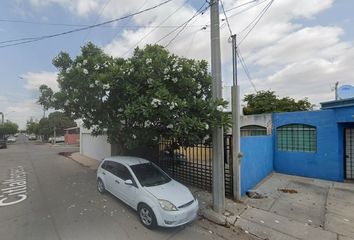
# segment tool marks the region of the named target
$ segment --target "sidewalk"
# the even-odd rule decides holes
[[[80,154],[79,152],[76,152],[72,154],[68,157],[70,158],[82,165],[89,168],[93,170],[97,170],[98,167],[100,162],[98,160],[90,158]]]
[[[226,199],[225,206],[226,210],[224,214],[217,214],[211,209],[212,203],[212,196],[209,192],[193,187],[189,187],[195,197],[198,199],[200,207],[200,215],[206,219],[217,224],[215,227],[215,231],[226,239],[232,239],[237,236],[238,239],[280,239],[293,240],[297,239],[326,240],[354,240],[354,184],[340,183],[300,177],[279,174],[275,173],[262,182],[255,190],[265,197],[260,199],[253,199],[243,196],[243,202],[237,203],[230,199]],[[99,162],[81,155],[78,153],[73,153],[70,158],[91,169],[97,169]]]

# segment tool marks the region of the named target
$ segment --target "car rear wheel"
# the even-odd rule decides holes
[[[97,189],[101,194],[105,193],[106,189],[105,191],[105,187],[103,181],[99,178],[97,181]]]
[[[156,228],[157,224],[156,218],[154,213],[150,207],[145,204],[140,204],[138,210],[140,220],[145,227],[149,229],[153,229]]]

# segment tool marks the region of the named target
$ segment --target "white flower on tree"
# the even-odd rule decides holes
[[[152,63],[152,59],[151,58],[147,58],[146,60],[146,64],[148,64]]]
[[[148,78],[147,81],[147,83],[151,85],[153,81],[153,79],[152,78]]]
[[[89,73],[87,69],[84,68],[83,71],[84,74],[87,75]]]
[[[161,100],[154,98],[151,103],[152,106],[156,107],[160,105],[161,105]]]
[[[95,70],[99,70],[100,69],[100,65],[98,64],[97,63],[94,67]]]
[[[217,110],[219,111],[223,111],[224,110],[223,106],[219,105],[218,107],[217,105]]]
[[[174,125],[170,124],[165,127],[168,129],[172,129],[174,127],[172,126]]]
[[[84,59],[82,64],[85,65],[89,62],[88,61],[87,59]]]
[[[173,79],[172,77],[172,82],[175,83],[177,83],[178,80],[175,76]]]
[[[110,84],[105,84],[101,87],[103,87],[103,90],[108,90],[110,86],[108,85]]]
[[[71,69],[71,67],[70,67],[66,69],[66,72],[67,74],[70,73]]]

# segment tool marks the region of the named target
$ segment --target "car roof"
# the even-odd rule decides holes
[[[145,159],[136,157],[128,156],[110,156],[112,157],[108,157],[104,158],[104,160],[115,161],[113,162],[123,163],[130,166],[140,164],[148,163],[151,162]]]

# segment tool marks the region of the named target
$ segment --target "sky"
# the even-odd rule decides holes
[[[125,16],[161,3],[163,0],[2,0],[0,4],[0,112],[4,113],[6,119],[16,122],[22,129],[31,117],[38,120],[42,117],[43,111],[36,102],[39,95],[38,87],[45,83],[57,92],[58,88],[56,80],[57,71],[52,64],[52,59],[61,51],[67,52],[73,57],[80,53],[80,47],[90,41],[103,49],[107,54],[118,57],[129,57],[136,46],[142,47],[146,44],[158,43],[166,47],[173,53],[190,58],[210,60],[210,16],[208,10],[192,19],[184,30],[169,44],[176,32],[159,41],[163,37],[194,15],[205,4],[205,0],[173,0],[153,10],[110,24],[100,27],[17,46],[4,46],[15,42],[3,42],[17,39],[36,37],[59,33]],[[297,100],[306,98],[318,107],[321,102],[334,100],[333,86],[338,80],[339,86],[354,83],[354,28],[354,17],[352,13],[354,9],[354,1],[348,0],[274,0],[269,8],[251,31],[247,33],[261,12],[273,0],[223,0],[225,14],[220,10],[220,32],[222,67],[222,75],[225,97],[229,98],[229,87],[232,83],[232,51],[229,39],[230,32],[225,20],[226,13],[232,34],[237,34],[238,47],[249,72],[250,78],[245,75],[242,65],[238,63],[238,76],[242,96],[262,90],[274,90],[279,97],[288,96]]]

